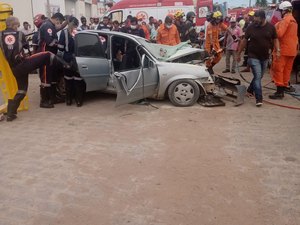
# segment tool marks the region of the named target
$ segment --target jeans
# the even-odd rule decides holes
[[[247,92],[251,93],[255,93],[256,100],[261,101],[262,101],[263,97],[262,96],[262,88],[261,81],[264,74],[266,70],[268,63],[268,59],[266,60],[261,60],[253,58],[248,58],[248,65],[249,65],[251,69],[253,74],[253,78],[248,88]]]

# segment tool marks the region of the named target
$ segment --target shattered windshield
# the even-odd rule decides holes
[[[180,50],[188,48],[190,49],[191,47],[187,42],[183,42],[175,46],[170,46],[158,44],[151,43],[144,39],[140,38],[139,41],[155,58],[161,61],[169,61],[169,59],[173,56]]]

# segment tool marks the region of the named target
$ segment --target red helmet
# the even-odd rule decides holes
[[[38,28],[41,26],[46,18],[45,15],[41,14],[37,14],[34,18],[34,25]]]

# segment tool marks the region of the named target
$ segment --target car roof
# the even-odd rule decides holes
[[[121,32],[114,31],[110,31],[96,30],[85,30],[77,32],[80,33],[97,33],[98,35],[101,34],[108,35],[112,35],[119,36],[132,39],[136,40],[140,43],[139,39],[144,39],[144,38],[134,35]]]

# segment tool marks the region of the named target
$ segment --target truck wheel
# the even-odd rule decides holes
[[[199,98],[200,94],[200,90],[199,87],[195,81],[191,80],[179,80],[172,82],[168,89],[168,96],[173,105],[182,107],[186,107],[194,105]]]

